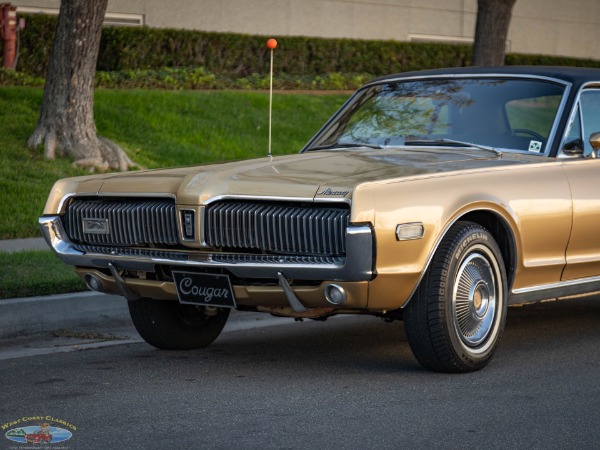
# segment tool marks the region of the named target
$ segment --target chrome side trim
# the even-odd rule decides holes
[[[523,303],[555,298],[582,294],[600,291],[600,276],[571,280],[524,288],[514,289],[510,295],[509,304]]]
[[[317,258],[307,259],[282,256],[264,260],[248,258],[250,254],[213,254],[201,251],[147,249],[108,247],[100,247],[105,251],[100,251],[91,246],[78,246],[70,241],[66,234],[59,216],[44,216],[39,219],[40,228],[45,240],[63,262],[76,266],[109,269],[109,263],[122,269],[154,272],[157,265],[164,265],[181,267],[223,269],[240,278],[255,278],[278,279],[278,273],[284,270],[287,277],[300,280],[345,281],[370,281],[374,275],[373,268],[373,235],[371,227],[362,225],[349,226],[346,231],[346,258]]]

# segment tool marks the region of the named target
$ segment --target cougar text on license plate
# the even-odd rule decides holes
[[[190,273],[172,271],[180,303],[189,304],[235,308],[236,304],[234,294],[228,275],[221,275]]]

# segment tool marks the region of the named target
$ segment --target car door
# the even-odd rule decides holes
[[[596,276],[600,276],[600,159],[589,143],[590,135],[600,131],[600,87],[585,88],[581,93],[565,143],[565,154],[584,151],[582,157],[570,159],[565,159],[563,167],[571,188],[573,203],[573,221],[571,235],[566,252],[566,266],[562,277],[564,281]]]

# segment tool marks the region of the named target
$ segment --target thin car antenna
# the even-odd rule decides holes
[[[272,38],[267,41],[267,46],[270,50],[270,83],[269,106],[269,118],[268,141],[268,157],[272,160],[272,108],[273,86],[273,58],[274,50],[277,46],[277,41]]]

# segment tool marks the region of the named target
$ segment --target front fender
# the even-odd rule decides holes
[[[502,223],[511,235],[513,260],[506,267],[513,270],[509,275],[515,289],[524,285],[558,282],[565,263],[564,252],[569,238],[572,216],[572,206],[568,186],[560,168],[544,164],[544,170],[525,171],[523,167],[409,180],[371,186],[374,212],[374,227],[376,239],[376,277],[370,284],[369,309],[395,309],[405,305],[418,285],[443,238],[452,225],[463,218],[471,219],[489,213]],[[398,224],[421,222],[425,233],[420,240],[398,241],[394,233]],[[540,187],[539,192],[531,190],[531,182]]]

